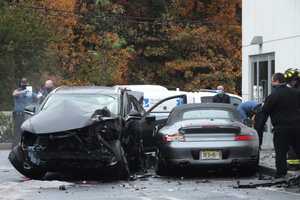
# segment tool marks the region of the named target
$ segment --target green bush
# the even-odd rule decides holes
[[[5,114],[0,112],[0,143],[7,142],[12,142],[14,137],[13,133],[13,129],[12,116],[10,115]]]

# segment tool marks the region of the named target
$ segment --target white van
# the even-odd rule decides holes
[[[143,106],[145,110],[147,110],[162,99],[172,96],[185,94],[187,97],[187,103],[207,103],[212,102],[213,96],[217,94],[217,90],[199,90],[199,92],[192,92],[180,91],[179,89],[173,90],[169,90],[165,87],[158,85],[117,85],[116,88],[125,88],[134,91],[143,92]],[[179,99],[172,99],[163,103],[155,109],[155,112],[165,112],[169,113],[175,106],[182,104],[182,99],[178,98]],[[228,93],[231,99],[231,104],[238,106],[242,102],[242,98],[240,96]]]

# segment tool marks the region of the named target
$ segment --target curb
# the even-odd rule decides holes
[[[0,150],[11,150],[12,148],[12,143],[0,143]]]

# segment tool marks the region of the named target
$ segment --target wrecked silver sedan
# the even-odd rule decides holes
[[[63,87],[57,89],[51,93],[39,107],[36,111],[34,107],[28,107],[26,112],[33,115],[22,124],[22,131],[21,140],[18,146],[13,149],[9,156],[9,160],[20,173],[30,178],[39,179],[43,177],[46,172],[63,172],[78,171],[83,172],[100,171],[100,169],[115,169],[113,174],[119,178],[127,178],[131,171],[135,171],[142,167],[145,144],[149,147],[151,145],[155,124],[155,117],[151,116],[149,112],[145,112],[140,102],[142,101],[142,94],[136,92],[110,87]]]

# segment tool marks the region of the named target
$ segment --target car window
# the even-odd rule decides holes
[[[117,115],[119,110],[118,105],[118,100],[117,96],[106,95],[98,94],[56,94],[51,96],[43,106],[41,110],[46,110],[56,105],[64,102],[77,104],[80,108],[87,111],[87,112],[91,112],[95,110],[100,109],[106,108],[107,109],[113,114]]]
[[[242,103],[242,100],[236,97],[230,97],[231,101],[231,104],[235,106],[237,106]]]
[[[201,97],[201,103],[212,103],[213,101],[213,96],[203,96],[205,97]]]
[[[165,113],[169,114],[172,110],[174,107],[179,106],[183,104],[184,104],[183,99],[181,98],[175,98],[167,100],[159,105],[153,110],[152,109],[151,113]],[[157,100],[156,104],[158,102]]]
[[[127,109],[127,113],[138,112],[138,108],[136,106],[133,101],[129,101],[129,103]]]
[[[236,97],[230,96],[230,101],[232,105],[237,106],[240,104],[241,104],[242,100]],[[201,97],[201,103],[212,103],[213,101],[213,96],[205,96]]]
[[[127,94],[128,106],[126,108],[126,112],[129,114],[133,112],[139,112],[139,108],[138,107],[135,103],[135,99],[136,100],[134,96]]]
[[[226,110],[206,110],[202,109],[204,110],[195,110],[187,111],[182,114],[182,118],[183,120],[190,119],[209,119],[226,118],[231,119],[233,117],[231,112],[230,112]]]
[[[176,110],[173,112],[171,114],[168,121],[168,124],[172,124],[177,122],[179,121],[188,120],[207,119],[224,119],[235,120],[239,121],[238,116],[239,115],[235,115],[232,110],[226,109],[220,109],[216,108],[212,109],[208,108],[192,108],[194,109],[180,110]]]
[[[141,103],[139,103],[139,101],[134,97],[132,97],[132,103],[133,103],[135,108],[139,113],[144,114],[145,112],[144,108],[143,108]]]

